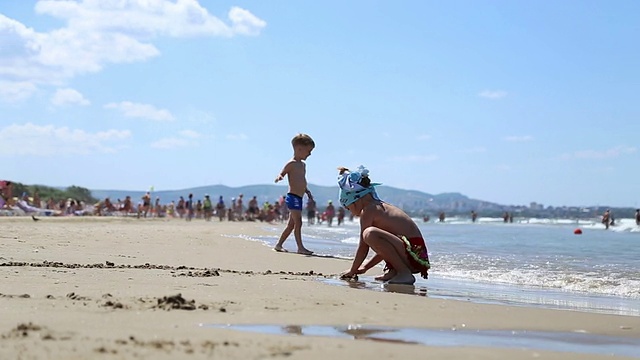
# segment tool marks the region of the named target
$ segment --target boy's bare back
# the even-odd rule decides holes
[[[287,176],[289,187],[289,191],[287,192],[303,197],[305,193],[307,188],[306,173],[306,164],[300,160],[292,159],[286,163],[283,169],[278,178],[276,178],[276,182],[281,180],[286,176]]]

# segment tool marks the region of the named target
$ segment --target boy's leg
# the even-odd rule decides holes
[[[302,210],[295,210],[291,209],[289,216],[289,223],[293,222],[294,226],[294,235],[298,249],[297,252],[301,254],[307,255],[311,255],[313,252],[305,248],[302,242],[301,230],[302,226]]]
[[[363,233],[363,240],[379,255],[395,269],[396,274],[388,280],[391,283],[414,284],[415,278],[412,274],[411,269],[405,249],[405,245],[403,241],[395,235],[381,229],[373,227],[368,227]]]
[[[281,252],[287,252],[282,246],[284,245],[283,244],[289,236],[294,229],[295,225],[293,221],[293,218],[290,217],[290,218],[278,241],[279,242],[275,245],[274,250]]]

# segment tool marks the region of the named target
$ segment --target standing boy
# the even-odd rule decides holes
[[[310,200],[314,198],[307,187],[306,174],[306,165],[304,161],[308,158],[315,147],[313,139],[308,134],[298,134],[291,141],[294,152],[293,158],[286,163],[282,170],[275,179],[276,184],[287,176],[289,187],[285,200],[286,205],[290,212],[289,220],[286,227],[283,231],[274,250],[281,252],[287,252],[282,246],[293,230],[297,246],[297,253],[307,255],[313,254],[313,252],[305,248],[302,242],[301,230],[302,224],[302,211],[303,197],[306,192]]]

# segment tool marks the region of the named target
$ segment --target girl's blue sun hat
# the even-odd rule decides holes
[[[363,177],[368,177],[369,170],[360,165],[357,170],[352,172],[347,170],[338,176],[338,184],[340,188],[339,200],[342,206],[346,207],[352,204],[367,194],[372,194],[373,198],[380,201],[375,191],[375,186],[380,185],[379,183],[372,183],[367,187],[362,186],[360,183]]]

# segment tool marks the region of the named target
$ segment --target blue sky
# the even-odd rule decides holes
[[[310,134],[318,145],[307,162],[307,178],[314,185],[335,185],[337,166],[368,166],[373,180],[391,186],[434,193],[459,192],[473,198],[506,204],[639,206],[640,62],[640,1],[332,1],[86,0],[82,1],[2,1],[0,9],[0,177],[25,183],[58,186],[78,185],[92,189],[171,190],[214,184],[233,186],[271,183],[292,153],[290,140],[298,131]]]

